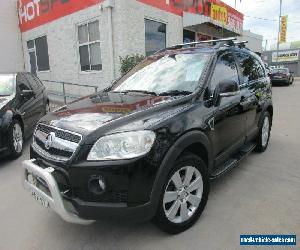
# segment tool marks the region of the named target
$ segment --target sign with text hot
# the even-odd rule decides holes
[[[213,20],[218,22],[222,25],[226,25],[236,32],[241,33],[243,28],[243,18],[244,18],[243,14],[221,1],[219,0],[136,0],[143,3],[177,15],[183,16],[183,12],[186,12],[203,15],[209,17]]]
[[[91,6],[99,3],[103,0],[18,0],[17,4],[17,8],[19,17],[19,24],[21,32],[25,32],[26,31],[34,28],[62,17],[73,13]]]

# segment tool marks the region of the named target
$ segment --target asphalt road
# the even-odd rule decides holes
[[[21,180],[21,161],[28,158],[28,144],[23,157],[14,161],[0,159],[0,250],[40,249],[71,250],[80,249],[177,249],[203,249],[207,250],[228,249],[248,249],[239,246],[239,234],[298,234],[298,246],[291,249],[300,249],[300,124],[300,82],[299,80],[289,87],[273,87],[274,103],[274,122],[269,149],[263,154],[253,153],[238,166],[229,173],[212,183],[210,197],[206,208],[202,216],[193,228],[179,235],[171,236],[160,231],[150,223],[134,224],[125,222],[100,221],[90,226],[73,225],[64,222],[54,213],[41,207],[22,189]],[[268,249],[266,247],[249,249]],[[280,247],[274,249],[288,249]]]

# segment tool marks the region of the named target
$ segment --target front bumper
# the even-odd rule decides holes
[[[154,203],[149,201],[142,204],[137,204],[133,206],[129,206],[125,203],[117,203],[93,201],[85,201],[73,194],[69,195],[68,190],[62,190],[61,185],[57,179],[57,170],[52,167],[38,166],[40,165],[37,160],[34,159],[30,160],[23,161],[23,187],[31,193],[40,197],[49,204],[49,207],[57,213],[64,220],[71,223],[87,225],[92,223],[96,220],[100,219],[111,218],[121,219],[138,222],[145,221],[152,219],[156,211]],[[39,179],[35,184],[29,179],[29,175]],[[85,179],[82,174],[80,179]],[[72,193],[70,189],[69,193]]]
[[[49,203],[50,208],[54,210],[58,214],[66,221],[72,223],[88,225],[94,222],[93,220],[86,220],[79,217],[76,213],[75,209],[68,201],[64,200],[56,182],[55,179],[51,173],[55,169],[49,168],[44,169],[35,164],[35,160],[28,160],[23,162],[23,184],[25,189],[32,193],[34,193],[41,197],[47,202]],[[29,181],[28,177],[29,173],[35,177],[41,178],[46,184],[50,193],[47,193],[39,188],[35,185]],[[69,209],[66,208],[69,207]]]

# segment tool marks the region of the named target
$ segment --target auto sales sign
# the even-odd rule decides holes
[[[277,55],[277,52],[273,52],[272,55],[272,62],[290,62],[299,60],[299,50],[290,50],[286,51],[279,51]]]
[[[19,17],[19,24],[21,32],[25,32],[26,31],[34,28],[62,17],[73,13],[91,6],[102,2],[102,0],[18,0],[17,4],[17,8]]]

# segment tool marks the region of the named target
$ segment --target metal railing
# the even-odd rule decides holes
[[[67,104],[67,98],[70,98],[75,99],[77,98],[71,95],[66,93],[66,85],[73,86],[77,86],[87,88],[93,88],[96,94],[98,91],[99,86],[91,85],[86,85],[73,83],[67,82],[58,81],[48,80],[41,79],[42,82],[47,82],[51,83],[60,84],[62,85],[62,92],[60,93],[61,92],[56,93],[51,91],[50,89],[49,93],[52,95],[54,95],[63,97],[64,103],[65,104]]]

